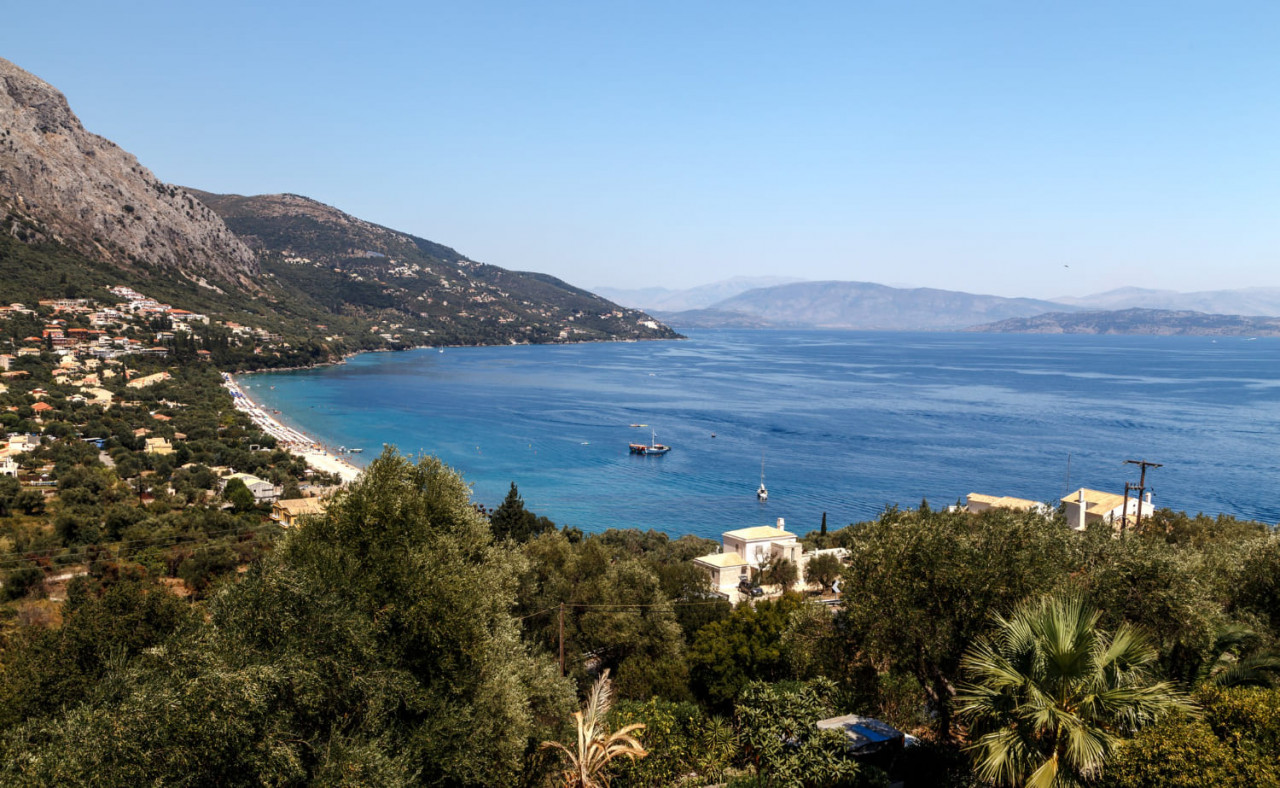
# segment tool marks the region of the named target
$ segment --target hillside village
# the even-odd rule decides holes
[[[17,598],[48,581],[55,599],[68,578],[102,571],[95,563],[105,543],[130,544],[129,550],[114,547],[113,559],[146,557],[157,574],[178,580],[185,573],[192,582],[181,581],[184,593],[198,593],[209,578],[253,556],[271,503],[286,493],[296,498],[326,493],[339,481],[278,448],[277,441],[236,410],[221,383],[208,346],[244,345],[266,354],[286,344],[269,332],[170,306],[123,285],[110,290],[120,300],[106,305],[87,298],[43,299],[31,306],[16,303],[0,308],[0,341],[8,352],[0,354],[0,421],[8,435],[0,451],[0,473],[14,481],[0,491],[0,564],[8,573],[0,597]],[[211,570],[211,554],[219,555],[222,569]],[[250,497],[236,498],[240,488]]]

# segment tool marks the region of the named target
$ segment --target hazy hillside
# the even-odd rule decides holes
[[[796,278],[780,277],[736,277],[688,289],[673,289],[657,287],[630,290],[604,287],[594,289],[597,293],[620,304],[651,311],[674,312],[704,309],[716,303],[749,290],[802,281]]]
[[[452,344],[673,338],[678,335],[640,310],[624,308],[548,275],[513,271],[473,261],[449,247],[371,223],[314,200],[291,194],[249,196],[223,195],[191,190],[256,251],[264,270],[289,291],[303,294],[317,305],[336,314],[391,319],[425,336],[428,344]]]
[[[673,328],[677,330],[708,328],[760,329],[785,327],[751,314],[712,309],[697,309],[678,312],[653,312],[654,316]]]
[[[968,330],[979,332],[1004,333],[1115,334],[1150,335],[1259,336],[1280,336],[1280,318],[1252,317],[1195,312],[1147,309],[1129,309],[1114,311],[1096,311],[1069,313],[1050,313],[1027,318],[1011,319],[973,327]]]
[[[1280,316],[1280,288],[1264,287],[1229,290],[1182,293],[1176,291],[1127,287],[1082,297],[1066,297],[1051,299],[1056,303],[1097,310],[1118,310],[1136,308],[1202,312],[1214,314]]]
[[[1011,317],[1023,317],[1061,309],[1063,305],[1032,299],[1015,299],[926,288],[902,289],[872,283],[829,281],[796,283],[752,290],[714,304],[714,310],[751,314],[776,324],[862,330],[952,330]]]

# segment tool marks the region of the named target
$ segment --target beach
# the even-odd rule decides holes
[[[265,432],[276,438],[282,448],[302,458],[314,469],[339,476],[345,484],[354,481],[362,470],[342,457],[328,450],[319,442],[299,431],[282,424],[245,394],[231,374],[223,373],[223,383],[231,394],[236,408],[247,414],[254,423]]]

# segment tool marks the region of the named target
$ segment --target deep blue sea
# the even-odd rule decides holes
[[[825,511],[831,528],[873,518],[888,505],[951,504],[971,491],[1053,501],[1081,485],[1120,493],[1139,474],[1126,458],[1164,463],[1147,474],[1158,506],[1278,522],[1277,451],[1280,435],[1280,339],[782,331],[694,331],[687,341],[466,348],[361,355],[338,367],[242,377],[247,393],[288,423],[333,446],[363,447],[365,463],[389,443],[405,453],[433,453],[463,473],[479,502],[496,507],[514,480],[531,511],[590,532],[612,527],[636,527],[717,537],[722,531],[786,518],[789,530],[816,530]],[[666,457],[631,456],[627,443],[647,441],[651,431],[628,426],[647,423],[672,450]],[[763,455],[770,500],[762,506],[755,499]]]

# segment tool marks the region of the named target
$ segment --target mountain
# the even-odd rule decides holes
[[[1064,312],[1043,314],[1034,317],[1011,319],[973,327],[967,330],[978,332],[999,333],[1108,334],[1147,335],[1257,336],[1280,336],[1280,318],[1256,317],[1154,309],[1128,309],[1112,311]]]
[[[677,312],[666,312],[656,311],[651,314],[676,330],[709,328],[762,329],[783,327],[757,316],[741,312],[735,312],[712,309],[696,309]]]
[[[704,309],[720,301],[753,289],[801,281],[795,278],[779,277],[736,277],[688,289],[671,289],[660,287],[637,289],[595,288],[595,292],[618,303],[641,309],[653,311],[676,312]]]
[[[86,131],[60,91],[5,60],[0,60],[0,302],[32,302],[53,297],[86,297],[113,304],[110,286],[126,285],[172,306],[215,318],[210,335],[236,331],[273,337],[270,355],[246,342],[244,365],[332,357],[353,351],[422,345],[563,342],[678,337],[676,333],[639,310],[624,308],[547,275],[509,271],[470,260],[450,248],[364,221],[305,197],[216,195],[161,182],[134,157],[110,141]]]
[[[1175,291],[1128,287],[1082,297],[1067,297],[1051,299],[1057,303],[1095,310],[1119,310],[1135,308],[1202,312],[1211,314],[1280,316],[1280,288],[1258,288],[1182,293]]]
[[[26,242],[52,241],[71,248],[88,258],[134,269],[156,267],[201,283],[212,279],[218,284],[250,285],[259,272],[255,256],[212,211],[181,189],[161,182],[134,157],[108,140],[86,131],[58,90],[6,60],[0,58],[0,232]]]
[[[1033,299],[1000,297],[926,288],[905,289],[860,282],[828,281],[824,282],[802,282],[751,290],[715,304],[713,308],[718,311],[751,314],[778,325],[865,330],[957,330],[979,323],[1038,314],[1064,308],[1059,304]]]
[[[424,335],[428,344],[456,344],[674,338],[679,335],[640,310],[625,308],[548,275],[513,271],[474,261],[451,248],[354,217],[338,209],[306,197],[290,194],[248,196],[216,194],[189,189],[255,251],[265,274],[289,291],[334,314],[371,319]]]

